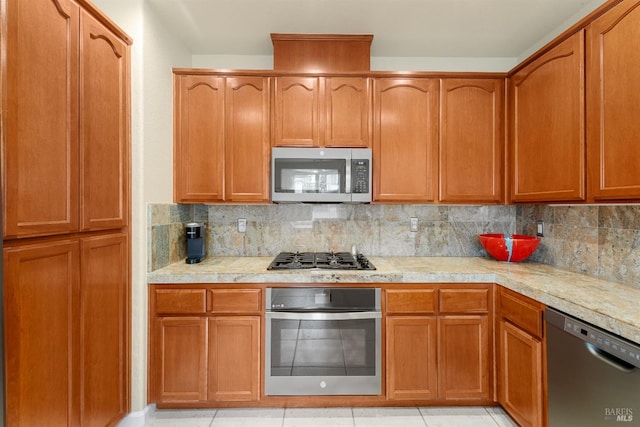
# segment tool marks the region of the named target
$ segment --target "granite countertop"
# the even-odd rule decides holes
[[[190,265],[183,262],[175,263],[147,274],[148,284],[227,283],[496,283],[631,340],[640,344],[640,287],[618,284],[536,263],[507,263],[479,257],[368,257],[377,269],[353,271],[304,270],[290,271],[266,271],[273,257],[210,257],[201,263]]]

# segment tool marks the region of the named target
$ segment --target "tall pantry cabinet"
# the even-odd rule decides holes
[[[115,425],[129,410],[130,224],[130,38],[86,0],[4,0],[2,4],[1,36],[2,166],[3,272],[7,425],[92,426]]]

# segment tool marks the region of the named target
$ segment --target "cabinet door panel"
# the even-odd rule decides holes
[[[207,399],[207,346],[207,319],[194,317],[177,317],[173,318],[157,318],[156,323],[156,336],[154,341],[156,356],[155,364],[156,370],[152,375],[156,375],[157,387],[156,397],[161,402],[199,402]]]
[[[438,79],[375,79],[374,84],[374,140],[373,151],[374,201],[406,201],[423,202],[434,201],[437,177],[438,95]]]
[[[500,315],[504,318],[509,320],[528,333],[540,338],[543,336],[543,329],[544,325],[543,314],[544,309],[542,304],[509,290],[503,288],[500,294]]]
[[[80,328],[81,360],[80,369],[81,391],[81,425],[93,426],[114,424],[128,412],[127,402],[129,377],[127,369],[128,351],[128,316],[129,286],[128,239],[125,233],[81,239],[81,280],[80,297],[81,305]]]
[[[424,400],[435,399],[437,395],[437,363],[436,359],[437,327],[437,321],[435,317],[402,316],[389,316],[386,320],[386,357],[387,371],[386,376],[387,398],[393,400]]]
[[[78,378],[74,371],[76,366],[80,363],[77,324],[79,304],[79,249],[77,241],[65,240],[46,244],[29,245],[5,248],[3,252],[4,275],[6,378],[6,419],[8,425],[33,426],[59,426],[80,425],[77,418],[79,394]]]
[[[510,104],[511,184],[512,200],[517,202],[536,201],[576,201],[585,199],[585,138],[584,53],[583,31],[580,31],[516,73],[510,80]]]
[[[186,76],[175,75],[174,80],[174,196],[175,202],[211,202],[224,200],[224,78],[212,76]]]
[[[80,183],[81,205],[81,230],[88,230],[116,228],[124,227],[128,221],[129,132],[128,95],[130,90],[128,86],[129,54],[128,46],[94,18],[83,11],[81,15],[80,108],[80,151],[81,179]]]
[[[299,146],[316,147],[320,145],[320,136],[319,113],[320,101],[319,78],[315,77],[276,77],[275,82],[275,102],[274,123],[275,133],[273,146]]]
[[[79,10],[76,4],[69,0],[52,1],[48,0],[9,0],[3,8],[10,15],[6,22],[6,62],[6,84],[2,101],[3,116],[2,161],[3,187],[3,234],[4,238],[68,233],[78,230],[78,22]]]
[[[386,302],[385,300],[386,312],[389,314],[414,314],[418,313],[425,314],[432,314],[436,313],[438,304],[437,297],[438,290],[434,289],[415,289],[411,290],[405,289],[386,289],[385,294]]]
[[[157,314],[205,314],[207,310],[206,293],[206,289],[161,289],[154,290],[150,297],[155,299],[155,308]]]
[[[504,79],[441,79],[440,99],[439,200],[443,202],[475,202],[498,203],[504,200],[504,84]]]
[[[371,115],[370,90],[370,79],[363,77],[348,78],[332,77],[324,78],[325,86],[324,93],[325,93],[324,116],[326,121],[325,140],[324,145],[328,147],[370,147],[370,119]]]
[[[543,425],[543,367],[542,363],[543,353],[542,342],[506,321],[501,320],[499,334],[500,344],[499,373],[498,377],[499,389],[499,402],[520,426],[539,427]]]
[[[489,336],[489,322],[487,316],[447,316],[438,320],[439,347],[438,352],[438,395],[440,399],[464,401],[490,400],[492,396],[491,379],[493,377],[491,368],[492,354]]]
[[[480,289],[441,289],[439,292],[439,309],[441,313],[486,313],[490,311],[492,293],[487,287]]]
[[[265,77],[228,77],[226,93],[226,141],[225,145],[226,157],[225,166],[226,184],[225,201],[265,202],[269,200],[270,143],[269,122],[270,79]]]
[[[212,289],[209,291],[211,296],[210,311],[214,313],[232,313],[255,314],[260,314],[263,307],[261,299],[261,289]]]
[[[591,24],[587,29],[587,54],[588,106],[587,117],[588,129],[590,196],[593,200],[640,199],[640,175],[637,170],[640,163],[640,145],[637,140],[640,133],[640,80],[637,73],[640,68],[640,54],[637,49],[640,42],[640,1],[624,1]]]
[[[260,320],[258,316],[245,317],[241,316],[231,316],[229,317],[218,317],[209,320],[209,370],[208,374],[209,382],[209,399],[215,401],[245,401],[258,400],[260,393]]]

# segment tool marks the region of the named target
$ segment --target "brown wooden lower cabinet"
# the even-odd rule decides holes
[[[542,304],[503,288],[500,292],[499,305],[500,314],[499,327],[498,360],[498,380],[499,388],[498,401],[516,422],[522,427],[543,427],[547,425],[546,408],[546,376],[543,313],[544,308]]]
[[[228,317],[218,317],[209,320],[209,339],[208,396],[209,400],[220,401],[252,401],[260,399],[260,316],[230,316]]]
[[[504,288],[490,284],[383,284],[383,362],[384,390],[381,396],[335,396],[325,397],[301,396],[278,398],[262,394],[262,337],[263,285],[241,284],[224,287],[213,284],[182,284],[178,286],[151,284],[149,292],[150,338],[149,357],[149,402],[164,407],[263,406],[313,405],[343,406],[367,404],[400,406],[410,404],[490,405],[498,401],[521,426],[544,427],[546,422],[543,305]]]
[[[387,316],[386,323],[387,342],[386,349],[386,382],[388,399],[430,400],[436,399],[437,394],[436,346],[437,338],[437,321],[436,317],[420,316]]]
[[[468,404],[487,404],[493,402],[493,350],[492,327],[493,285],[475,285],[452,288],[439,285],[424,285],[424,288],[390,289],[385,293],[387,313],[386,322],[386,376],[387,398],[391,400],[416,400],[446,402],[464,402]]]
[[[156,319],[156,330],[152,348],[157,354],[157,369],[153,374],[158,382],[158,393],[157,398],[159,402],[168,402],[172,401],[185,402],[201,402],[207,400],[207,319],[202,317],[170,317]]]
[[[260,396],[260,365],[261,361],[260,344],[261,318],[259,314],[261,293],[260,289],[210,289],[200,286],[195,289],[184,286],[180,289],[158,286],[150,289],[150,313],[151,319],[149,383],[150,401],[171,406],[175,404],[201,404],[206,407],[218,402],[258,401]]]
[[[47,425],[52,426],[63,426],[78,425],[79,395],[76,390],[79,384],[77,373],[72,368],[79,359],[78,341],[74,337],[78,334],[79,292],[79,245],[77,241],[65,239],[54,243],[18,246],[4,249],[3,259],[4,271],[6,376],[6,420],[8,425],[25,426]]]
[[[492,330],[487,315],[480,315],[466,316],[446,316],[438,320],[438,395],[439,399],[450,401],[490,401],[492,397],[492,356],[490,335]]]
[[[128,316],[129,304],[128,236],[124,233],[114,233],[83,238],[58,238],[32,243],[11,244],[3,249],[5,308],[5,325],[7,426],[113,426],[128,412],[129,372]]]

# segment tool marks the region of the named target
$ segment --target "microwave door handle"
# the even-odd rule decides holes
[[[346,162],[346,166],[345,171],[346,169],[345,186],[345,193],[350,195],[351,191],[351,159],[346,159],[345,162]]]

